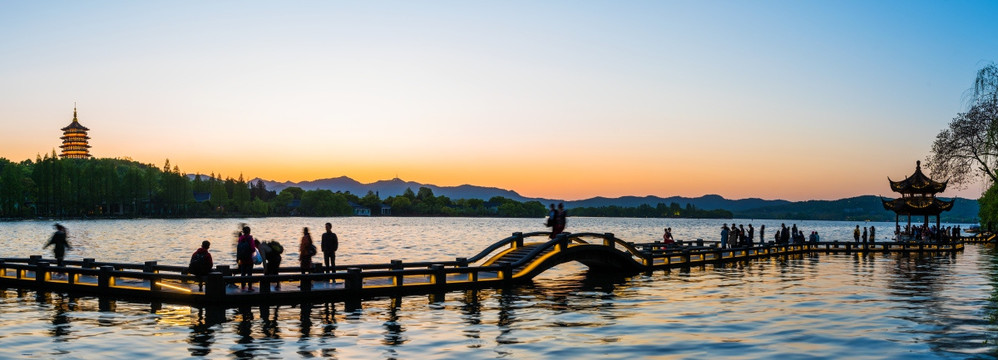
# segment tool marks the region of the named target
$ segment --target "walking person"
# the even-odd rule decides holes
[[[316,255],[316,248],[310,235],[307,226],[303,230],[303,235],[300,242],[299,251],[299,261],[302,275],[308,273],[312,266],[312,257]],[[327,223],[327,230],[332,226]]]
[[[251,230],[249,226],[244,226],[237,242],[237,265],[241,276],[246,277],[251,276],[254,263],[253,257],[256,251],[255,241],[251,234]],[[243,281],[241,285],[241,290],[247,290],[247,282]],[[255,290],[250,282],[248,287],[249,291],[256,291]]]
[[[57,262],[57,266],[64,266],[64,261],[65,251],[71,248],[67,240],[67,232],[65,227],[60,224],[56,223],[53,228],[57,229],[43,249],[53,245],[53,252]]]
[[[722,225],[720,236],[721,234],[720,248],[724,250],[727,246],[727,241],[729,234],[730,231],[726,223]]]
[[[323,254],[324,263],[325,267],[324,272],[335,273],[335,253],[338,249],[338,238],[336,234],[331,231],[331,223],[325,223],[325,231],[322,235],[321,240],[321,247]],[[312,239],[308,234],[308,229],[305,227],[305,236],[309,236],[310,241]]]

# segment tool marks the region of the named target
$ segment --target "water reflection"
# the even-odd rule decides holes
[[[571,263],[550,269],[530,284],[508,288],[330,303],[234,308],[196,308],[13,290],[0,290],[0,358],[50,358],[63,354],[73,357],[130,357],[405,358],[438,359],[495,357],[526,358],[591,357],[606,353],[622,358],[674,357],[679,358],[729,357],[750,358],[969,358],[998,356],[998,259],[993,247],[972,246],[954,255],[808,254],[645,273],[627,278],[614,277]],[[337,219],[344,222],[346,264],[387,257],[409,261],[470,255],[491,241],[535,223],[489,219]],[[145,243],[126,233],[107,238],[112,229],[81,230],[79,242],[100,255],[132,262]],[[189,257],[189,248],[204,240],[205,229],[219,228],[219,238],[229,238],[231,227],[208,220],[164,222],[176,231],[165,256]],[[651,239],[659,237],[657,220],[607,220],[579,219],[578,225],[610,230],[629,240],[639,240],[645,226]],[[255,229],[280,234],[286,221],[299,232],[298,219],[254,219]],[[138,233],[157,234],[158,220]],[[231,254],[220,247],[219,262]],[[14,251],[29,251],[30,246],[13,246]],[[704,220],[711,235],[717,227]],[[389,230],[378,228],[394,220]]]

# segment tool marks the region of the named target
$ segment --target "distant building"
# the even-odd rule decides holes
[[[382,204],[380,208],[380,211],[381,215],[391,215],[391,206],[390,206],[386,204]]]
[[[351,202],[349,202],[349,205],[353,208],[355,217],[356,216],[371,216],[371,213],[370,208]]]
[[[87,134],[89,129],[81,125],[78,120],[76,107],[74,105],[74,114],[71,124],[61,129],[63,132],[61,139],[63,143],[60,147],[62,150],[60,155],[62,158],[85,159],[90,158],[89,149],[91,147],[88,143],[89,138]]]
[[[209,192],[202,192],[194,191],[193,194],[194,200],[199,203],[202,202],[206,202],[211,200],[211,193]]]

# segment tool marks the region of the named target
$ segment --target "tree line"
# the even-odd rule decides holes
[[[390,214],[405,216],[457,216],[542,217],[547,213],[544,205],[537,201],[521,202],[497,196],[487,201],[476,199],[451,199],[445,196],[435,196],[430,188],[422,187],[415,192],[408,188],[402,195],[382,199],[373,191],[363,196],[327,190],[304,190],[298,187],[283,188],[279,193],[268,189],[262,181],[248,183],[241,174],[236,179],[218,174],[187,176],[167,160],[162,168],[125,159],[62,159],[53,153],[17,163],[0,157],[0,218],[60,217],[65,218],[108,217],[215,217],[238,216],[347,216],[355,214],[356,207],[368,209],[372,215],[382,215],[382,208],[390,209]]]
[[[733,215],[731,211],[721,209],[709,210],[697,209],[694,205],[687,203],[685,207],[681,207],[678,203],[672,202],[667,206],[663,203],[659,203],[654,207],[647,204],[643,204],[637,207],[604,206],[598,207],[584,207],[574,208],[570,210],[570,214],[574,216],[605,217],[623,217],[646,218],[732,218]]]

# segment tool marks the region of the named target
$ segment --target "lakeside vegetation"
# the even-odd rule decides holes
[[[325,190],[306,190],[293,186],[277,192],[267,189],[263,182],[247,183],[241,174],[236,178],[213,174],[203,177],[199,175],[190,178],[167,160],[162,168],[125,159],[61,159],[54,152],[50,155],[38,156],[34,161],[28,160],[16,163],[0,157],[0,218],[24,218],[47,217],[65,218],[112,217],[228,217],[251,216],[351,216],[358,208],[366,208],[374,215],[382,214],[382,208],[390,209],[390,214],[396,216],[449,216],[542,217],[546,215],[546,207],[538,201],[520,202],[496,196],[487,201],[477,199],[451,199],[445,196],[435,196],[430,188],[421,187],[416,192],[409,188],[401,195],[382,199],[373,191],[361,196],[355,194]]]
[[[579,207],[570,209],[570,213],[574,216],[603,217],[622,217],[645,218],[720,218],[727,219],[733,217],[733,212],[721,209],[711,210],[698,209],[693,205],[688,203],[685,207],[681,207],[678,203],[672,202],[668,206],[663,203],[658,203],[655,207],[645,204],[635,207],[608,206],[594,207]]]

